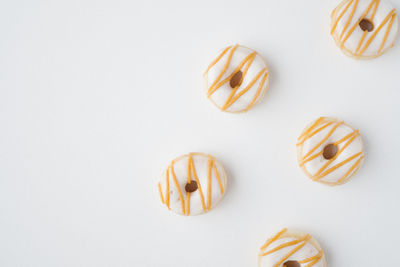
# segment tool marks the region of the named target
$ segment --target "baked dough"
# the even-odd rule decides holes
[[[269,72],[267,64],[261,56],[255,51],[246,47],[238,45],[226,47],[213,62],[209,66],[204,75],[206,95],[220,110],[234,113],[247,111],[262,99],[268,88],[269,80]]]
[[[346,182],[358,171],[362,164],[364,157],[363,143],[359,131],[346,124],[342,121],[336,119],[325,117],[321,117],[304,129],[297,142],[298,162],[303,171],[313,180],[330,185],[338,185]]]
[[[396,11],[388,1],[384,0],[343,0],[333,11],[331,15],[331,33],[337,45],[347,55],[356,58],[366,59],[378,57],[394,45],[396,39],[398,28],[398,20]]]
[[[289,230],[285,228],[274,236],[266,241],[266,242],[260,249],[258,260],[258,267],[309,267],[311,266],[316,267],[326,267],[326,262],[324,253],[322,249],[315,239],[314,239],[308,234],[293,230]]]
[[[164,172],[158,184],[158,188],[161,200],[170,210],[182,215],[196,215],[204,213],[215,207],[222,198],[226,190],[227,176],[223,167],[213,156],[200,153],[190,153],[174,159]]]

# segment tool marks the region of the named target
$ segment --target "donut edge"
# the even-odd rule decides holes
[[[391,45],[384,49],[379,53],[374,55],[366,56],[362,55],[358,55],[354,53],[350,50],[345,47],[346,46],[341,47],[341,44],[337,34],[335,30],[331,35],[333,38],[337,47],[347,56],[357,60],[366,60],[373,59],[379,57],[384,54],[393,47],[395,46],[395,43],[398,38],[398,33],[399,29],[397,28],[395,35],[395,40]],[[330,28],[331,30],[333,26],[333,19],[337,17],[338,13],[341,9],[342,6],[345,5],[348,0],[344,0],[332,11],[331,15],[331,19]],[[396,12],[396,16],[398,19],[398,16]]]
[[[320,180],[316,181],[312,179],[313,177],[308,171],[305,167],[305,164],[301,167],[300,165],[303,146],[303,143],[301,146],[297,147],[297,159],[298,165],[302,170],[311,180],[311,181],[319,183],[333,187],[336,186],[342,185],[348,182],[357,174],[359,170],[362,166],[364,161],[364,159],[362,159],[358,168],[350,175],[347,178],[340,182],[328,182]],[[300,136],[314,123],[317,119],[315,120],[314,120],[305,127],[301,133]],[[337,122],[341,120],[331,117],[322,117],[328,120]],[[344,122],[343,125],[345,125],[349,127],[354,130],[355,130],[355,128],[348,124]],[[365,155],[364,150],[364,144],[362,140],[362,136],[360,135],[361,140],[363,147],[363,155]]]
[[[210,157],[214,160],[215,164],[220,166],[222,171],[223,181],[223,185],[224,191],[219,200],[215,203],[214,208],[210,208],[210,210],[207,210],[197,214],[192,214],[186,215],[178,212],[172,209],[169,209],[171,211],[176,214],[184,217],[197,216],[205,214],[209,212],[215,208],[221,202],[225,195],[227,186],[228,184],[228,177],[225,168],[222,163],[213,156],[212,155],[200,152],[190,152],[185,154],[184,154],[177,157],[171,160],[170,163],[175,162],[181,160],[190,155],[195,156],[199,156]],[[158,185],[165,176],[167,171],[168,167],[162,172],[160,180],[159,178],[157,183],[157,187],[158,189]],[[163,203],[161,198],[160,197],[161,204],[167,208],[168,209],[168,208],[165,203]]]
[[[277,240],[282,239],[280,238],[290,237],[301,238],[308,234],[308,233],[301,231],[297,229],[288,228],[285,233],[282,234]],[[326,259],[324,250],[322,248],[318,242],[313,236],[309,234],[312,237],[307,241],[312,245],[318,250],[322,251],[323,255],[321,259],[322,262],[324,267],[326,267]],[[258,255],[258,267],[261,267],[261,260],[262,256],[260,255]],[[266,241],[270,240],[272,237],[271,235]],[[261,252],[261,248],[259,251]]]
[[[236,111],[222,110],[212,98],[206,96],[207,99],[213,103],[213,105],[217,107],[220,111],[233,114],[244,113],[248,112],[249,111],[262,101],[265,95],[269,90],[270,78],[270,70],[268,65],[264,57],[255,50],[246,46],[240,45],[238,46],[243,47],[256,52],[259,57],[261,58],[265,65],[267,69],[268,76],[265,83],[265,88],[262,93],[258,96],[256,100],[250,109],[243,109]],[[204,86],[203,84],[204,90],[206,93],[208,89],[208,72],[203,75]]]

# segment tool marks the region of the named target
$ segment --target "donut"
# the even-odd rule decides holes
[[[216,105],[220,110],[233,113],[244,112],[252,108],[256,103],[260,102],[268,89],[269,81],[269,72],[268,67],[264,59],[255,51],[249,48],[243,46],[237,45],[226,47],[208,67],[204,74],[205,88],[206,94],[210,101]]]
[[[258,257],[258,267],[308,267],[312,266],[317,267],[326,267],[326,262],[324,253],[317,241],[308,234],[295,230],[289,230],[285,228],[271,238],[267,240],[265,244],[260,249]]]
[[[297,141],[297,147],[298,163],[305,174],[315,181],[333,186],[342,184],[348,181],[358,171],[362,164],[364,157],[363,143],[359,131],[353,128],[342,121],[336,119],[325,117],[320,117],[303,130]]]
[[[331,15],[331,34],[338,47],[347,55],[357,59],[368,59],[377,57],[381,55],[394,45],[396,39],[398,28],[398,20],[396,11],[388,1],[384,0],[343,0],[333,11]]]
[[[159,195],[163,204],[170,210],[181,215],[198,215],[209,211],[217,205],[224,195],[226,188],[227,180],[227,176],[223,167],[213,156],[200,153],[189,153],[173,160],[164,172],[158,184]]]

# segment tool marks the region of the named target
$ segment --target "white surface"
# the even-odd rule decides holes
[[[329,35],[330,13],[338,1],[175,1],[148,2],[87,0],[57,1],[4,1],[0,5],[0,266],[177,266],[181,267],[228,266],[256,266],[258,250],[266,238],[285,226],[299,228],[313,235],[326,251],[328,265],[334,267],[387,266],[398,261],[400,187],[398,153],[400,148],[399,103],[400,44],[381,57],[371,61],[357,61],[343,55]],[[306,124],[322,115],[341,118],[361,131],[366,149],[365,162],[357,176],[347,184],[333,188],[309,181],[296,164],[296,139]],[[229,114],[218,111],[204,96],[202,74],[219,49],[236,42],[253,48],[267,59],[271,73],[270,89],[262,102],[246,114]],[[221,161],[229,175],[227,195],[214,210],[204,215],[186,218],[169,212],[160,202],[157,189],[157,179],[172,158],[190,151],[209,152]],[[400,4],[398,0],[392,3],[399,10]]]

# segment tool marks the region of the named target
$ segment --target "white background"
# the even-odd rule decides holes
[[[266,1],[153,1],[103,0],[40,1],[1,0],[0,9],[0,266],[100,266],[164,266],[183,267],[256,266],[258,249],[268,237],[285,226],[304,230],[312,234],[324,247],[330,267],[388,266],[398,262],[400,216],[399,212],[400,86],[400,44],[378,59],[359,62],[342,54],[329,34],[330,13],[339,1]],[[307,124],[321,115],[337,117],[359,129],[365,142],[366,156],[364,165],[352,181],[342,186],[332,188],[310,181],[297,166],[295,146],[297,136]],[[233,115],[221,112],[208,101],[203,91],[202,73],[222,48],[236,43],[251,47],[264,56],[270,67],[270,89],[262,102],[246,114]],[[172,158],[193,151],[209,153],[217,157],[228,171],[229,182],[226,196],[216,208],[206,215],[186,217],[173,214],[160,204],[157,188],[157,179]],[[399,0],[392,3],[399,9]]]

